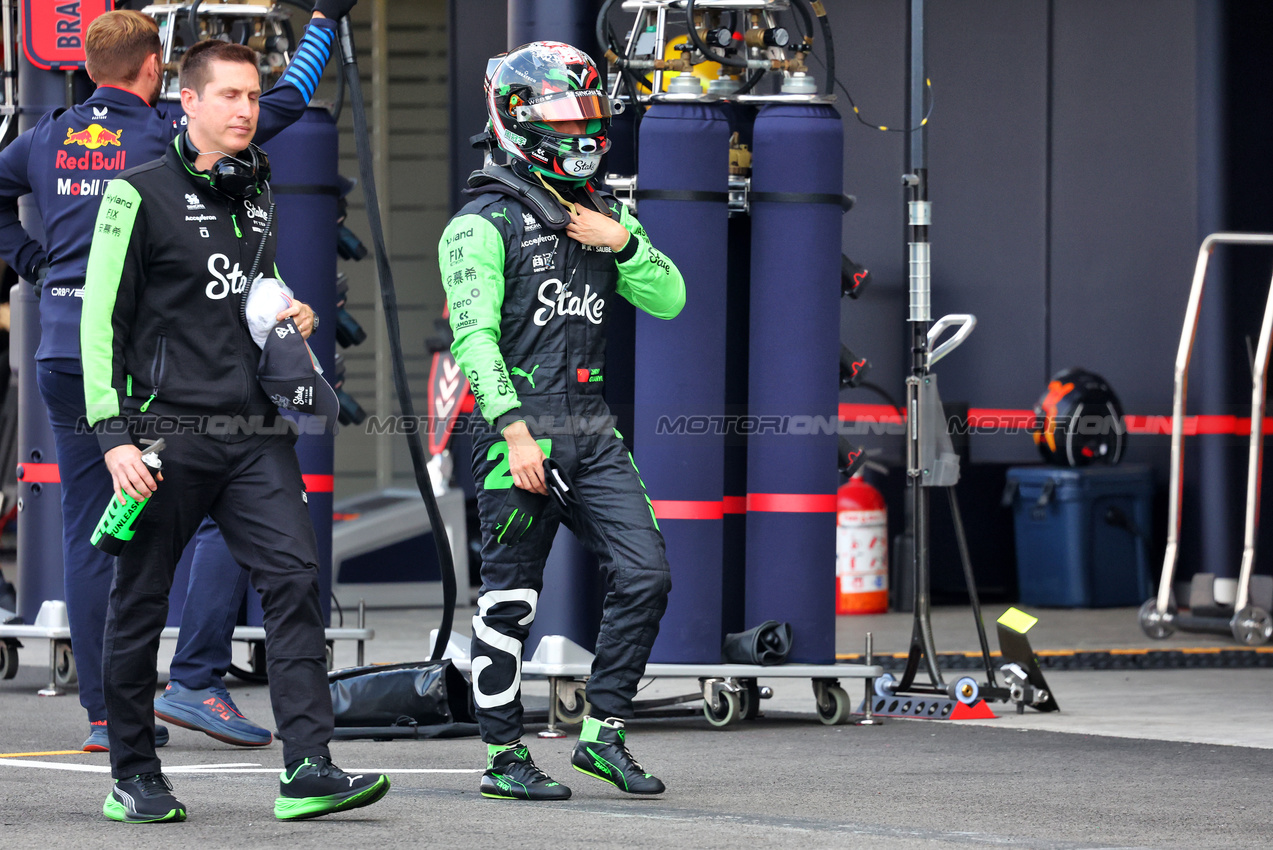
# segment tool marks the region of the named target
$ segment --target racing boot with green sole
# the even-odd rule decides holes
[[[488,745],[488,767],[480,781],[480,791],[482,796],[494,799],[548,801],[570,799],[571,789],[554,780],[535,765],[526,746],[518,741],[507,745]]]
[[[625,742],[626,734],[623,719],[609,718],[604,721],[594,717],[586,717],[580,736],[572,754],[571,761],[576,770],[607,782],[627,793],[649,795],[662,793],[666,788],[663,782],[645,771],[629,752]]]

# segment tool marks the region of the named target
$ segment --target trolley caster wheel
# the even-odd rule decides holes
[[[557,719],[566,724],[577,724],[582,722],[589,714],[591,707],[584,694],[583,686],[578,683],[568,683],[564,688],[559,686],[555,695]]]
[[[760,715],[761,690],[755,680],[745,680],[741,682],[742,689],[738,694],[740,705],[740,719],[745,720],[754,720]]]
[[[964,677],[959,679],[947,688],[947,692],[950,698],[966,705],[973,705],[980,699],[980,690],[976,681],[970,677]]]
[[[892,697],[897,684],[896,678],[890,673],[885,673],[874,680],[874,691],[876,696],[885,697]]]
[[[16,641],[2,640],[0,644],[0,679],[7,680],[12,679],[17,675],[19,664],[19,656],[18,649],[19,645]]]
[[[1255,606],[1247,606],[1236,613],[1230,625],[1235,638],[1238,642],[1248,646],[1257,646],[1268,642],[1273,633],[1273,619],[1267,611]]]
[[[1138,617],[1139,624],[1143,632],[1149,637],[1156,640],[1162,640],[1172,635],[1176,629],[1176,620],[1177,610],[1174,599],[1170,599],[1167,611],[1160,613],[1157,609],[1157,598],[1151,598],[1144,603],[1139,610]]]
[[[820,689],[821,693],[817,694],[816,707],[819,720],[825,725],[831,726],[843,724],[848,720],[852,713],[852,707],[847,692],[838,685],[828,685]]]
[[[713,705],[713,701],[705,698],[703,708],[704,716],[711,725],[718,728],[725,728],[741,719],[741,702],[739,694],[728,690],[721,690],[716,697],[717,705]]]
[[[70,642],[60,640],[55,642],[54,651],[54,681],[57,686],[64,688],[77,683],[78,679],[75,659]]]

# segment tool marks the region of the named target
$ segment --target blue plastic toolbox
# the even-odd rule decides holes
[[[1140,605],[1149,595],[1148,536],[1152,530],[1151,507],[1153,492],[1152,470],[1146,466],[1124,465],[1109,467],[1067,468],[1039,466],[1009,468],[1007,477],[1013,503],[1019,598],[1022,604],[1056,607],[1107,607]]]

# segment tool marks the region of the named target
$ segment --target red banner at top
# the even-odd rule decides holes
[[[112,8],[112,0],[24,0],[22,6],[23,36],[23,49],[29,61],[36,67],[46,70],[66,70],[83,69],[85,58],[84,42],[87,29],[94,19]]]

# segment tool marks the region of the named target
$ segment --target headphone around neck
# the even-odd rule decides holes
[[[267,186],[271,175],[268,157],[264,151],[254,144],[249,143],[247,150],[242,153],[243,158],[223,154],[206,172],[193,172],[207,179],[211,188],[231,200],[243,201],[261,194]],[[194,147],[187,132],[183,137],[182,151],[191,166],[200,153]]]

